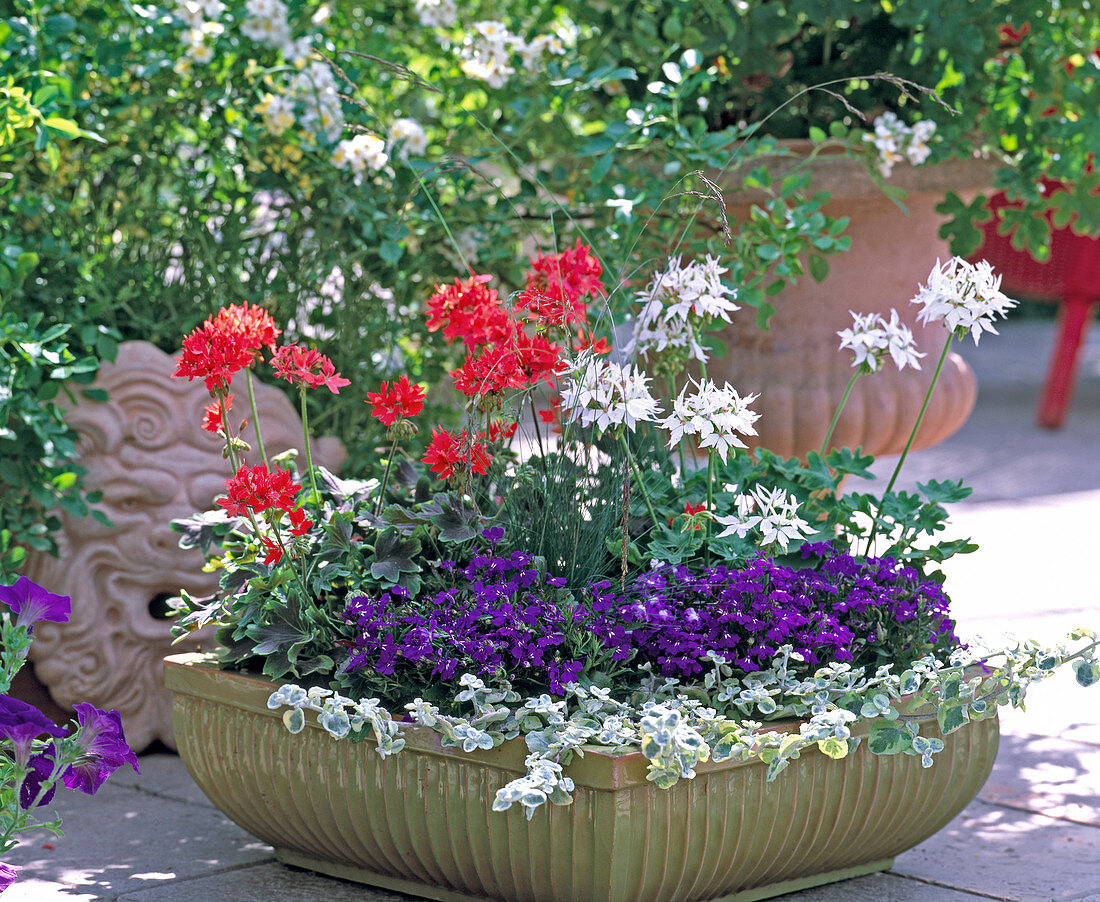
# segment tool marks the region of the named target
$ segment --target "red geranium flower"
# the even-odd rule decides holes
[[[478,438],[470,440],[465,429],[454,435],[445,430],[437,428],[433,430],[432,438],[421,460],[428,465],[430,471],[438,475],[445,480],[451,480],[457,472],[466,470],[474,474],[484,473],[488,468],[490,460]]]
[[[183,339],[181,355],[176,358],[177,368],[173,377],[187,377],[189,381],[199,378],[203,379],[207,389],[212,393],[226,390],[233,376],[238,372],[253,363],[253,355],[243,335],[224,326],[216,325],[209,319]]]
[[[581,328],[576,329],[576,338],[575,351],[580,352],[586,350],[591,350],[593,354],[600,356],[609,354],[611,350],[611,346],[607,339],[602,337],[597,340],[591,330],[587,333]]]
[[[216,434],[224,432],[223,411],[227,412],[232,408],[233,396],[229,394],[222,399],[217,399],[205,407],[201,426],[203,430]]]
[[[517,356],[513,349],[497,346],[490,346],[477,353],[468,356],[461,367],[451,373],[458,391],[470,397],[477,397],[492,393],[499,393],[509,388],[522,388],[524,383]]]
[[[330,359],[314,349],[308,349],[296,344],[280,346],[275,352],[272,362],[277,376],[286,380],[292,384],[311,388],[326,387],[334,394],[339,394],[339,389],[350,384],[349,380],[345,379],[335,371],[334,365]]]
[[[510,424],[506,424],[499,420],[495,420],[490,423],[488,430],[487,437],[489,442],[494,444],[502,440],[511,439],[515,434],[518,428],[518,423],[514,422]],[[479,438],[486,438],[486,433],[478,432]]]
[[[283,550],[277,541],[267,537],[261,537],[263,549],[266,553],[263,563],[268,566],[280,563],[283,556]]]
[[[560,395],[554,395],[549,400],[549,408],[538,410],[539,419],[544,423],[552,425],[552,431],[559,434],[561,433],[561,399]]]
[[[694,506],[690,501],[685,501],[685,507],[683,513],[684,516],[689,518],[706,510],[706,505],[704,501]],[[675,516],[668,518],[669,525],[674,524]],[[696,530],[703,529],[701,525],[697,524],[692,527]]]
[[[422,411],[427,390],[419,386],[410,385],[407,376],[403,375],[391,383],[382,382],[378,393],[367,393],[365,402],[373,404],[372,416],[377,417],[385,426],[391,426],[399,419],[417,416]]]
[[[281,333],[269,313],[261,307],[246,302],[240,305],[231,304],[220,310],[213,320],[215,326],[240,335],[245,346],[251,351],[260,351],[264,346],[274,353],[276,341]]]
[[[491,279],[491,275],[473,275],[467,280],[457,280],[450,286],[436,285],[435,292],[428,300],[427,326],[430,332],[441,329],[448,345],[459,339],[474,348],[494,343],[507,335],[509,323],[508,314],[501,304],[496,290],[488,288],[486,284]]]
[[[519,304],[528,308],[535,317],[552,325],[566,325],[570,322],[585,320],[586,306],[581,299],[587,297],[601,297],[604,293],[604,287],[600,279],[603,267],[591,253],[591,248],[578,240],[575,246],[558,254],[539,255],[531,260],[531,268],[526,275],[526,290],[520,295]]]
[[[290,533],[295,536],[299,537],[304,535],[314,525],[312,520],[310,520],[303,509],[299,508],[295,508],[288,511],[288,515],[291,523]]]
[[[245,515],[249,511],[259,513],[272,508],[288,511],[295,507],[295,501],[299,488],[287,470],[276,470],[270,473],[264,463],[252,467],[243,464],[227,483],[227,497],[217,499],[216,503],[233,516]]]

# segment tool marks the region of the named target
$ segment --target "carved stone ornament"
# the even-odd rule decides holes
[[[122,343],[115,363],[103,365],[92,387],[108,391],[109,402],[92,402],[74,390],[78,402],[65,417],[81,437],[78,447],[88,489],[105,493],[100,506],[114,527],[103,526],[90,517],[63,516],[59,557],[33,553],[25,574],[55,593],[72,596],[72,615],[68,624],[37,623],[30,655],[36,675],[59,705],[68,708],[81,701],[120,711],[128,742],[138,751],[157,739],[173,747],[171,697],[163,685],[163,659],[167,654],[211,645],[212,635],[205,632],[173,647],[162,601],[184,589],[196,595],[211,595],[217,588],[217,574],[204,574],[202,553],[180,549],[169,521],[210,508],[232,471],[221,454],[221,437],[202,431],[199,425],[210,398],[201,380],[174,379],[175,359],[147,342]],[[275,388],[257,383],[254,388],[268,454],[303,446],[301,423],[289,399]],[[347,456],[339,440],[329,437],[313,441],[314,463],[335,470]],[[242,437],[256,449],[243,375],[232,386],[235,404],[230,414],[234,423],[249,418]],[[253,464],[260,461],[255,450],[246,457]]]

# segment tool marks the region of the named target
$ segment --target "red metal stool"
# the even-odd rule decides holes
[[[987,259],[1003,277],[1002,290],[1010,296],[1018,296],[1033,300],[1059,303],[1057,338],[1039,403],[1037,415],[1039,425],[1051,429],[1060,428],[1064,421],[1074,384],[1080,348],[1087,329],[1100,303],[1100,237],[1078,236],[1068,228],[1053,230],[1050,258],[1041,264],[1025,252],[1013,248],[1008,237],[995,233],[999,218],[995,217],[982,226],[984,237],[983,244],[971,259]],[[992,212],[1011,204],[1001,193],[991,199],[989,207]],[[1045,180],[1047,191],[1057,191],[1061,186],[1060,182]]]

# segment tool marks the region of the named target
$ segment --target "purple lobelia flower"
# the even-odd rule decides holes
[[[21,766],[25,766],[29,759],[32,742],[44,733],[56,737],[66,736],[65,730],[57,726],[37,708],[25,702],[6,695],[0,695],[0,739],[6,739],[12,743],[14,760]]]
[[[68,622],[71,610],[71,597],[54,594],[22,575],[12,586],[0,586],[0,599],[17,617],[17,625],[29,627],[38,622],[45,621],[61,623]]]
[[[20,867],[0,862],[0,892],[6,890],[17,878]]]
[[[53,798],[56,786],[50,786],[39,798],[43,785],[52,775],[55,765],[55,759],[52,747],[48,747],[41,753],[33,755],[28,762],[29,770],[20,788],[20,807],[24,810],[28,810],[34,807],[48,804]]]
[[[75,705],[79,727],[76,744],[84,751],[82,760],[68,768],[63,775],[64,784],[71,789],[78,789],[88,794],[94,794],[106,780],[121,766],[128,763],[139,773],[137,758],[126,742],[122,728],[120,716],[117,711],[102,711],[87,703],[79,703]]]

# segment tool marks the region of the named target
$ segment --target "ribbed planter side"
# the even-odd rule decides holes
[[[199,786],[231,820],[274,847],[282,861],[354,880],[442,900],[482,898],[520,902],[695,902],[723,899],[745,902],[888,867],[895,855],[921,842],[952,819],[982,787],[995,759],[998,734],[996,719],[970,725],[951,735],[934,768],[924,770],[916,757],[873,757],[864,748],[838,763],[815,752],[805,754],[775,781],[767,784],[761,763],[706,764],[696,778],[662,791],[645,781],[645,758],[589,753],[569,768],[577,787],[573,806],[543,808],[528,822],[520,811],[492,812],[494,791],[521,771],[525,748],[519,742],[476,756],[442,749],[433,733],[407,729],[407,747],[399,754],[383,761],[370,743],[335,742],[315,724],[294,737],[265,703],[273,685],[262,680],[219,671],[200,655],[180,655],[167,659],[166,680],[175,697],[174,723],[180,754]]]
[[[937,234],[943,219],[934,209],[950,189],[970,198],[992,178],[992,167],[984,161],[951,161],[928,167],[898,166],[888,182],[907,191],[904,210],[884,195],[855,160],[844,155],[824,155],[810,162],[814,190],[828,190],[833,197],[823,210],[832,217],[850,217],[851,250],[829,258],[830,272],[820,284],[806,275],[771,300],[776,309],[768,331],[759,330],[752,315],[739,314],[718,333],[728,353],[710,364],[711,375],[729,380],[739,391],[759,393],[757,435],[749,444],[782,454],[802,456],[819,447],[852,372],[850,351],[839,352],[836,331],[852,326],[851,312],[889,314],[893,308],[913,330],[920,350],[926,353],[921,370],[898,371],[890,362],[878,373],[859,379],[834,432],[833,446],[857,447],[875,456],[901,452],[915,421],[948,332],[938,324],[918,325],[912,299],[936,262],[951,257],[947,241]],[[946,439],[966,421],[976,400],[975,376],[963,359],[950,353],[914,446],[925,447]],[[727,212],[732,222],[748,219],[752,205],[764,196],[741,191],[726,195]],[[767,164],[777,180],[799,157],[776,157]],[[792,142],[792,151],[800,152],[799,142]]]

